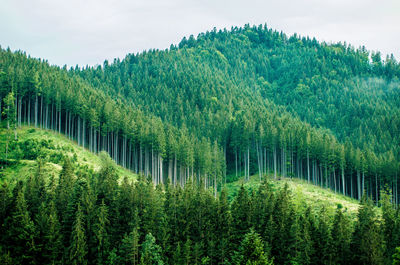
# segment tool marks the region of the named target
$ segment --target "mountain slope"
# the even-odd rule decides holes
[[[63,165],[65,157],[69,157],[78,169],[78,171],[82,169],[98,172],[101,167],[102,162],[99,156],[80,146],[75,142],[64,136],[48,130],[36,129],[32,127],[25,126],[17,130],[18,140],[11,145],[7,160],[8,164],[2,164],[0,172],[0,182],[6,182],[11,183],[17,180],[24,180],[35,173],[37,169],[38,160],[43,161],[43,168],[46,178],[54,177],[57,179]],[[118,174],[121,180],[126,177],[133,181],[137,178],[136,174],[120,166],[116,166]],[[5,150],[7,131],[1,128],[0,133],[0,150]]]
[[[192,35],[188,40],[184,38],[177,48],[173,46],[168,51],[151,51],[136,55],[128,55],[123,61],[105,62],[103,68],[91,68],[76,72],[87,81],[112,93],[122,95],[132,101],[137,106],[179,126],[183,123],[198,133],[227,138],[212,131],[211,126],[224,124],[224,117],[232,115],[237,111],[256,105],[262,110],[263,100],[267,99],[314,126],[330,129],[341,142],[349,139],[357,148],[366,149],[365,142],[379,155],[392,150],[399,157],[398,142],[400,104],[398,100],[400,91],[399,87],[400,67],[392,56],[382,60],[379,53],[371,53],[364,48],[356,50],[350,46],[339,44],[326,45],[315,40],[294,35],[290,37],[267,28],[246,26],[242,28],[234,28],[230,31],[213,31],[201,34],[195,40]],[[203,117],[203,121],[198,120],[199,115]]]
[[[43,161],[43,173],[48,180],[52,177],[57,180],[62,168],[65,157],[69,157],[77,168],[76,175],[81,169],[98,172],[102,166],[102,162],[99,156],[80,146],[75,142],[64,136],[48,130],[36,129],[33,127],[25,126],[17,130],[18,140],[14,145],[10,147],[9,159],[10,165],[3,165],[3,169],[0,172],[0,182],[14,183],[20,180],[25,181],[27,177],[32,177],[37,170],[38,160]],[[280,178],[276,181],[271,174],[268,180],[273,190],[279,190],[287,183],[293,194],[293,200],[301,207],[308,205],[316,209],[326,207],[333,216],[338,203],[348,210],[350,215],[354,217],[358,209],[359,205],[358,201],[349,198],[331,191],[308,184],[302,180]],[[252,176],[250,181],[246,182],[241,179],[224,185],[229,200],[233,199],[242,185],[250,191],[256,191],[260,184],[258,176]],[[126,178],[130,181],[136,181],[138,176],[134,173],[120,166],[116,166],[118,176],[120,180]],[[0,132],[0,150],[5,149],[6,130],[2,129]]]
[[[245,179],[258,172],[260,176],[270,173],[297,177],[355,198],[360,199],[364,191],[378,201],[381,189],[388,185],[398,202],[399,150],[399,114],[398,89],[399,64],[391,57],[383,61],[378,53],[371,54],[363,48],[356,50],[346,45],[320,43],[314,39],[286,35],[264,27],[251,27],[247,26],[229,31],[213,31],[183,40],[178,46],[165,51],[150,51],[135,55],[128,55],[124,60],[92,68],[61,69],[48,66],[45,62],[28,58],[22,52],[1,51],[1,98],[11,106],[13,101],[17,117],[16,124],[30,123],[62,132],[94,152],[106,150],[117,163],[153,178],[156,183],[169,179],[183,185],[190,179],[213,187],[216,193],[223,183],[244,175]],[[9,109],[3,104],[2,110]]]

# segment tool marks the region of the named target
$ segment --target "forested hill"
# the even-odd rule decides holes
[[[129,55],[122,61],[116,60],[111,64],[105,60],[103,67],[72,71],[96,87],[100,87],[109,94],[125,98],[139,108],[179,127],[185,127],[199,136],[205,135],[211,139],[216,139],[225,151],[229,174],[245,168],[252,173],[277,169],[282,173],[311,178],[314,173],[320,175],[320,182],[329,181],[328,175],[345,169],[343,181],[331,179],[330,186],[335,190],[335,183],[345,189],[347,194],[354,196],[351,186],[364,185],[365,180],[357,180],[357,170],[369,175],[369,190],[380,189],[376,175],[391,178],[397,175],[400,152],[400,66],[392,56],[382,59],[379,52],[370,52],[364,48],[357,49],[345,44],[331,44],[321,43],[316,40],[295,35],[289,37],[264,26],[246,27],[220,31],[213,31],[183,39],[178,46],[171,45],[170,49],[163,51],[152,50],[135,55]],[[309,169],[300,160],[307,160],[307,153],[316,164]],[[355,176],[354,183],[347,175]],[[251,162],[245,161],[248,155]],[[398,181],[392,179],[391,185]]]
[[[398,145],[399,117],[399,87],[400,67],[393,57],[388,57],[383,61],[379,52],[371,53],[364,48],[357,50],[348,45],[336,44],[328,45],[309,38],[301,38],[295,35],[290,37],[265,27],[247,27],[241,28],[234,28],[230,31],[213,31],[201,34],[196,39],[192,36],[188,39],[184,38],[178,46],[165,51],[150,51],[135,55],[129,55],[122,61],[115,60],[111,65],[106,61],[102,67],[92,68],[76,72],[96,87],[106,84],[105,90],[120,95],[134,102],[137,106],[179,126],[185,124],[191,129],[202,135],[206,132],[210,137],[220,136],[222,142],[229,141],[226,128],[215,131],[215,127],[228,127],[226,118],[235,117],[239,111],[252,107],[251,115],[271,106],[264,102],[267,99],[279,106],[284,106],[290,113],[313,126],[330,129],[342,143],[348,138],[356,147],[364,148],[366,144],[379,154],[395,149],[397,157],[399,153]]]
[[[2,75],[1,92],[3,117],[17,124],[26,123],[58,130],[94,152],[105,149],[116,162],[137,172],[152,176],[154,181],[162,182],[168,178],[183,185],[189,179],[217,188],[226,181],[243,175],[247,180],[251,174],[268,174],[298,177],[359,199],[364,191],[378,201],[383,186],[391,188],[397,203],[400,153],[400,91],[399,86],[400,66],[392,56],[382,60],[380,53],[371,53],[364,48],[355,49],[348,45],[321,43],[314,39],[286,35],[263,26],[245,27],[221,31],[213,31],[183,39],[179,45],[164,51],[152,50],[135,55],[129,55],[121,61],[104,62],[103,66],[70,69],[49,67],[46,62],[29,58],[21,52],[1,51],[0,64]],[[8,115],[11,105],[17,115]]]

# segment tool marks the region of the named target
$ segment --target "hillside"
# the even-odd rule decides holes
[[[382,60],[378,54],[339,44],[328,45],[312,39],[283,35],[265,27],[245,27],[228,31],[210,32],[182,41],[178,47],[172,46],[168,51],[151,51],[128,56],[122,61],[117,60],[112,64],[105,62],[102,67],[69,70],[48,65],[45,61],[28,58],[25,53],[1,50],[1,93],[3,114],[6,109],[4,100],[15,107],[15,125],[29,124],[54,130],[64,134],[93,151],[106,150],[118,164],[152,176],[157,183],[169,178],[182,184],[192,179],[213,187],[216,192],[224,182],[243,175],[246,179],[257,172],[262,175],[272,171],[275,175],[294,176],[358,199],[364,190],[377,201],[382,187],[389,186],[398,202],[399,150],[399,133],[398,82],[399,64],[392,58]]]
[[[62,168],[64,161],[64,157],[69,157],[76,166],[83,169],[91,171],[98,172],[102,166],[102,162],[99,156],[94,154],[80,146],[63,135],[58,134],[51,131],[25,126],[17,130],[18,136],[18,142],[14,143],[14,146],[10,146],[10,165],[3,165],[3,169],[0,172],[0,182],[14,183],[19,180],[25,181],[28,176],[33,176],[37,169],[38,163],[38,159],[44,161],[43,173],[49,180],[52,176],[57,180]],[[323,207],[329,208],[329,213],[333,215],[336,208],[339,204],[348,210],[350,215],[355,216],[358,210],[359,202],[349,198],[340,194],[336,194],[332,191],[311,185],[301,180],[293,179],[280,178],[276,181],[271,174],[269,177],[269,183],[274,191],[282,189],[287,182],[294,197],[294,201],[298,204],[304,206],[311,206],[316,209]],[[254,191],[258,190],[260,183],[258,176],[252,176],[249,181],[238,180],[224,185],[223,188],[227,193],[228,200],[232,201],[242,184],[248,191]],[[136,181],[138,175],[120,166],[116,166],[118,176],[120,181],[126,177],[131,181]],[[0,150],[5,150],[5,144],[6,130],[0,130]]]
[[[8,155],[8,161],[9,165],[5,164],[1,164],[0,175],[0,183],[5,181],[11,183],[17,180],[24,180],[29,176],[33,175],[37,168],[38,159],[44,162],[43,173],[47,178],[54,177],[57,179],[61,171],[65,156],[69,157],[78,168],[82,168],[97,172],[101,169],[101,159],[90,151],[79,146],[76,143],[64,136],[48,130],[38,129],[32,127],[24,126],[17,130],[18,140],[8,147],[11,149]],[[126,177],[131,180],[135,180],[138,175],[120,166],[116,166],[118,175],[121,180]],[[0,129],[0,150],[5,150],[7,130]]]
[[[285,178],[274,179],[273,176],[269,176],[268,182],[273,191],[279,191],[287,185],[292,194],[294,203],[301,209],[305,210],[308,207],[312,207],[316,212],[322,208],[325,208],[330,215],[334,215],[334,213],[338,207],[343,208],[351,217],[355,219],[359,208],[359,202],[341,194],[334,193],[333,191],[316,186],[311,184],[307,184],[304,180]],[[245,182],[241,180],[226,184],[223,188],[227,192],[227,197],[230,201],[236,196],[242,185],[251,192],[255,192],[259,189],[260,183],[258,176],[252,176],[249,181]]]
[[[392,56],[382,59],[380,53],[339,43],[329,44],[297,35],[289,36],[266,27],[245,25],[227,30],[211,31],[187,38],[165,50],[149,50],[97,66],[72,68],[52,66],[45,60],[32,58],[23,51],[0,50],[0,264],[6,264],[322,264],[390,264],[400,242],[399,180],[400,170],[400,65]]]
[[[267,26],[247,26],[218,31],[214,30],[184,39],[176,46],[164,51],[152,50],[137,54],[127,55],[123,60],[105,61],[102,67],[78,69],[72,69],[71,74],[79,76],[94,87],[115,98],[120,97],[147,113],[154,115],[178,128],[186,128],[198,137],[208,137],[211,142],[216,141],[223,150],[226,166],[224,174],[249,176],[258,172],[265,174],[271,170],[286,176],[296,176],[320,185],[324,185],[352,197],[360,199],[363,189],[378,201],[380,189],[386,185],[391,186],[398,201],[397,177],[400,170],[400,151],[399,147],[400,115],[400,67],[392,55],[382,59],[379,52],[370,52],[364,46],[357,49],[349,45],[339,43],[327,44],[315,39],[296,35],[289,36],[266,27]]]
[[[365,222],[370,222],[376,229],[382,217],[388,225],[388,220],[397,222],[398,216],[390,205],[388,196],[384,197],[381,210],[373,206],[370,201],[363,201],[360,206],[358,201],[297,179],[275,178],[271,174],[267,183],[260,184],[257,174],[245,182],[241,179],[224,185],[217,197],[213,197],[213,190],[193,185],[190,181],[183,187],[170,184],[157,186],[118,166],[103,154],[95,155],[64,136],[50,131],[25,126],[17,130],[19,140],[10,147],[8,165],[1,172],[0,198],[2,202],[0,209],[0,261],[4,264],[24,263],[33,260],[41,264],[50,264],[59,259],[61,264],[83,263],[96,264],[101,260],[108,264],[133,264],[140,259],[147,260],[149,265],[161,260],[167,264],[211,264],[235,262],[247,253],[243,249],[247,237],[255,237],[260,247],[265,250],[265,259],[280,263],[289,261],[307,264],[309,250],[315,251],[312,260],[317,261],[333,259],[340,264],[354,258],[352,252],[342,256],[339,249],[347,249],[357,243],[358,227]],[[4,148],[5,129],[1,129],[0,148]],[[381,224],[391,235],[395,228]],[[359,233],[366,234],[373,228],[365,227]],[[381,253],[382,262],[390,260]],[[380,241],[373,241],[378,243],[378,251],[383,246]],[[151,252],[146,254],[146,247],[152,248]],[[376,230],[372,236],[379,238]]]

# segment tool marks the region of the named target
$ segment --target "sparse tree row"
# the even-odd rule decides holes
[[[381,199],[382,215],[378,215],[371,201],[364,196],[358,211],[357,218],[351,217],[347,211],[338,206],[337,210],[323,208],[318,209],[296,203],[287,187],[274,191],[266,181],[256,190],[248,191],[242,186],[229,202],[225,190],[217,197],[209,190],[200,185],[193,185],[190,180],[185,187],[172,185],[168,182],[155,187],[152,182],[141,178],[133,184],[126,179],[119,184],[114,163],[106,152],[101,152],[102,168],[96,173],[74,164],[66,157],[59,178],[49,178],[43,172],[43,161],[38,160],[36,171],[22,182],[3,182],[0,188],[0,264],[6,264],[210,264],[391,264],[393,259],[399,261],[400,250],[395,250],[400,244],[400,215],[390,202],[390,196],[383,194]]]
[[[2,118],[7,120],[8,127],[16,132],[17,127],[24,125],[53,130],[62,134],[95,154],[103,150],[107,151],[115,162],[137,173],[141,173],[147,176],[152,176],[153,183],[156,185],[170,179],[174,185],[179,184],[183,186],[189,180],[194,183],[203,183],[207,187],[213,187],[216,193],[218,187],[222,182],[222,177],[225,164],[221,148],[216,142],[212,142],[204,137],[200,140],[184,129],[178,130],[172,126],[164,124],[159,118],[153,117],[122,103],[120,100],[114,101],[104,95],[101,91],[97,91],[91,88],[83,82],[67,75],[65,71],[49,67],[45,64],[33,59],[27,59],[25,55],[19,52],[1,51],[1,89],[0,93]]]
[[[274,113],[260,114],[255,120],[251,113],[258,113],[258,109],[250,110],[238,116],[233,122],[230,134],[230,147],[234,150],[233,157],[229,157],[227,161],[233,161],[236,177],[243,174],[247,180],[250,175],[258,173],[261,182],[266,174],[274,178],[281,177],[296,177],[319,186],[329,188],[336,192],[361,200],[363,194],[371,198],[377,203],[379,202],[381,189],[390,189],[393,196],[393,202],[399,204],[399,194],[398,179],[400,175],[400,164],[395,158],[392,152],[378,156],[369,149],[363,150],[354,147],[348,141],[344,144],[339,143],[333,135],[326,131],[313,129],[308,125],[292,119],[288,116],[278,115]]]

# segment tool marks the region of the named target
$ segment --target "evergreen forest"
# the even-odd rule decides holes
[[[44,59],[33,58],[24,52],[0,47],[0,185],[0,231],[0,261],[4,264],[390,264],[400,262],[400,219],[399,215],[400,137],[400,65],[393,56],[387,56],[345,43],[327,43],[295,34],[290,36],[262,25],[246,26],[220,30],[216,29],[182,39],[180,43],[164,50],[149,50],[95,66],[62,67],[51,65]],[[292,179],[328,189],[334,194],[351,198],[360,203],[356,218],[351,217],[340,204],[333,214],[325,209],[296,204],[289,187],[277,188],[269,182]],[[80,161],[61,152],[50,158],[39,150],[49,143],[20,140],[21,128],[57,133],[101,158],[101,168],[83,167]],[[34,171],[14,179],[7,178],[5,171],[18,167],[26,159],[34,160]],[[226,183],[236,183],[241,188],[232,196],[227,196]],[[61,165],[59,172],[48,174],[42,169],[49,163]],[[257,188],[247,189],[240,185],[255,177],[258,181]],[[118,173],[119,166],[135,175],[136,179],[125,178]]]

